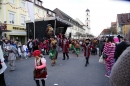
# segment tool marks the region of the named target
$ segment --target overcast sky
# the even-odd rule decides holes
[[[86,13],[85,12],[87,8],[90,10],[90,21],[91,21],[90,25],[91,29],[91,33],[96,36],[99,35],[102,30],[108,27],[110,27],[111,23],[111,22],[115,22],[116,20],[117,13],[118,14],[122,13],[126,13],[130,12],[130,3],[126,2],[119,1],[105,0],[42,0],[43,2],[43,6],[49,9],[54,10],[56,8],[58,8],[70,16],[74,19],[78,18],[79,19],[85,24],[86,16],[85,17]]]

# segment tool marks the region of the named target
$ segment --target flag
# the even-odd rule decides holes
[[[28,9],[28,13],[30,17],[32,23],[33,21],[33,24],[35,20],[34,16],[35,18],[34,13],[34,4],[31,2],[26,1],[27,9]]]

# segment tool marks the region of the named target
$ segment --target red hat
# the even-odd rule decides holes
[[[35,50],[33,53],[34,58],[36,56],[40,56],[41,52],[39,50]]]

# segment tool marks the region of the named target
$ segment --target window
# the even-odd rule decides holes
[[[43,10],[43,14],[44,16],[44,12]]]
[[[39,2],[39,7],[41,4],[41,2]]]
[[[88,16],[88,13],[87,14]]]
[[[51,15],[51,14],[50,10],[48,14]]]
[[[10,24],[14,24],[15,22],[15,14],[13,12],[9,12],[9,22]]]
[[[38,15],[40,12],[38,8],[38,10]]]
[[[40,2],[41,7],[42,6],[42,2]]]
[[[53,16],[55,16],[55,13],[53,13]]]
[[[39,1],[35,0],[36,2],[34,3],[38,4],[38,2]]]
[[[24,8],[25,8],[25,2],[21,2],[21,7]]]
[[[88,21],[88,18],[87,19]]]
[[[34,0],[31,1],[34,2]]]
[[[14,0],[11,0],[8,2],[13,3],[14,3]]]
[[[25,25],[25,16],[21,16],[21,25]]]

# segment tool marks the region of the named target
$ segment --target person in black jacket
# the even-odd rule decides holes
[[[114,55],[114,57],[116,62],[118,58],[129,45],[130,47],[130,45],[125,42],[126,41],[121,40],[122,38],[120,39],[120,43],[116,45],[116,47]]]

